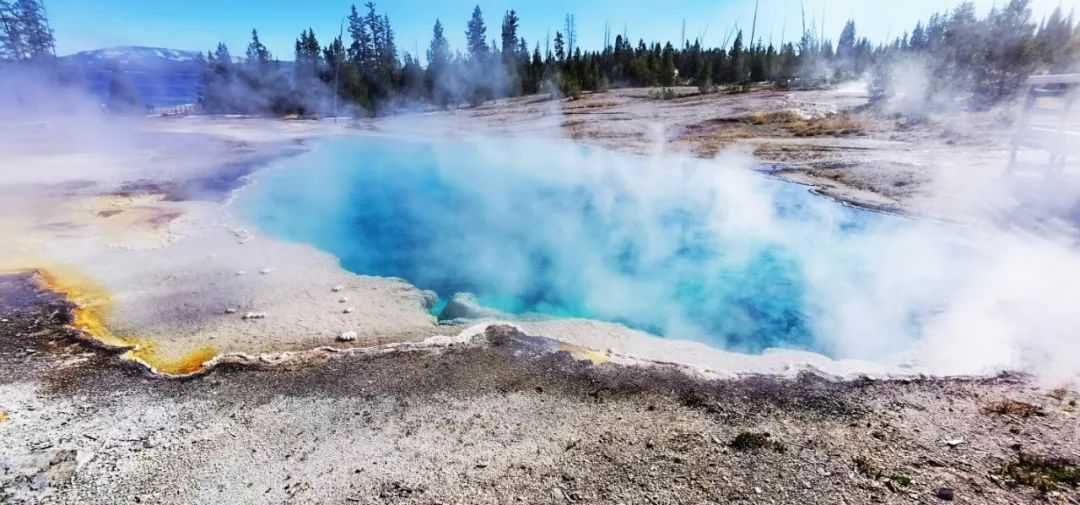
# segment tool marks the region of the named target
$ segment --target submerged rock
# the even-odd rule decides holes
[[[430,311],[438,303],[439,297],[435,291],[431,290],[422,290],[421,294],[423,298],[423,306],[425,309]]]
[[[504,318],[504,314],[492,309],[482,306],[474,294],[466,292],[461,292],[455,294],[439,315],[439,319],[444,321],[459,320],[465,320],[487,318]]]

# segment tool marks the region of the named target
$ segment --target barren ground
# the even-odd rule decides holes
[[[956,504],[1077,503],[1076,467],[1054,459],[1075,457],[1080,448],[1074,393],[1034,387],[1021,377],[974,379],[834,382],[813,376],[700,381],[666,367],[597,366],[545,350],[546,342],[505,328],[492,328],[472,342],[436,351],[340,356],[303,367],[220,368],[210,375],[186,381],[155,380],[133,365],[69,340],[63,327],[67,304],[53,294],[37,292],[26,276],[0,278],[1,364],[6,372],[0,379],[0,494],[6,503],[659,503],[936,503],[950,490]]]

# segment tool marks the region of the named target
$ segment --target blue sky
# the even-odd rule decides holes
[[[337,0],[46,0],[60,55],[109,46],[136,45],[205,50],[223,41],[234,54],[242,54],[254,26],[269,49],[283,59],[292,59],[292,44],[299,32],[311,26],[324,44],[337,35],[340,20],[352,2]],[[513,7],[522,19],[522,33],[531,45],[562,28],[564,16],[572,12],[577,18],[580,45],[588,49],[602,46],[605,23],[610,23],[615,34],[626,30],[632,39],[679,41],[684,18],[689,40],[702,35],[708,45],[719,45],[736,24],[749,35],[754,9],[754,0],[542,0],[381,0],[376,6],[391,17],[400,50],[424,54],[436,16],[442,20],[452,46],[463,49],[465,23],[478,2],[487,20],[489,37],[497,37],[503,13]],[[805,0],[807,21],[819,26],[824,16],[826,34],[835,41],[846,19],[854,18],[859,31],[875,40],[897,36],[931,13],[953,7],[959,0]],[[797,38],[801,26],[800,0],[761,0],[757,33],[764,41]],[[1060,4],[1069,11],[1079,0],[1033,0],[1035,15],[1041,17]],[[976,0],[980,13],[986,13],[996,0]]]

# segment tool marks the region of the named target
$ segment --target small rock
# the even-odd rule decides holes
[[[954,490],[950,488],[940,488],[936,493],[937,498],[946,501],[952,501],[954,498]]]
[[[439,297],[437,293],[431,290],[425,290],[421,292],[423,299],[423,305],[425,309],[430,310],[438,303]]]
[[[333,292],[340,292],[344,290],[344,286],[342,285],[335,285],[332,289]]]
[[[242,316],[242,319],[246,320],[261,319],[265,319],[268,315],[264,312],[248,312]]]
[[[762,494],[763,492],[763,490],[759,487],[754,487],[754,492],[757,494]]]
[[[357,332],[353,331],[347,331],[340,334],[337,338],[337,340],[343,342],[350,342],[356,340],[357,336],[358,336]]]
[[[944,444],[950,448],[959,446],[965,442],[963,438],[958,438],[954,439],[944,440]]]
[[[264,268],[259,271],[259,273],[264,275],[272,273],[275,270],[272,268],[267,267],[269,268]]]
[[[236,277],[237,276],[240,276],[245,275],[246,272],[242,270],[235,272]]]
[[[348,302],[348,298],[346,297],[342,297],[339,299],[339,303],[346,303]]]
[[[225,311],[226,314],[233,314],[237,312],[237,309],[233,308],[226,308]]]
[[[348,314],[352,313],[355,309],[353,307],[349,307],[345,309],[344,309],[343,313]]]
[[[0,319],[0,323],[5,323],[9,322],[9,319],[3,318],[4,319]]]
[[[471,320],[486,318],[501,318],[505,316],[496,311],[482,306],[474,294],[465,292],[461,292],[455,294],[448,302],[439,315],[439,321],[451,321],[460,319]]]

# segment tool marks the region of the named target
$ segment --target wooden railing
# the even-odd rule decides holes
[[[1074,107],[1080,94],[1080,74],[1030,76],[1026,82],[1027,95],[1021,116],[1018,121],[1013,139],[1012,151],[1009,164],[1010,170],[1019,166],[1018,155],[1021,150],[1033,150],[1049,154],[1048,166],[1059,167],[1065,164],[1071,156],[1080,156],[1080,126]]]
[[[197,110],[197,104],[183,104],[179,105],[166,107],[155,107],[149,111],[149,115],[158,116],[166,116],[187,115],[194,114]]]

